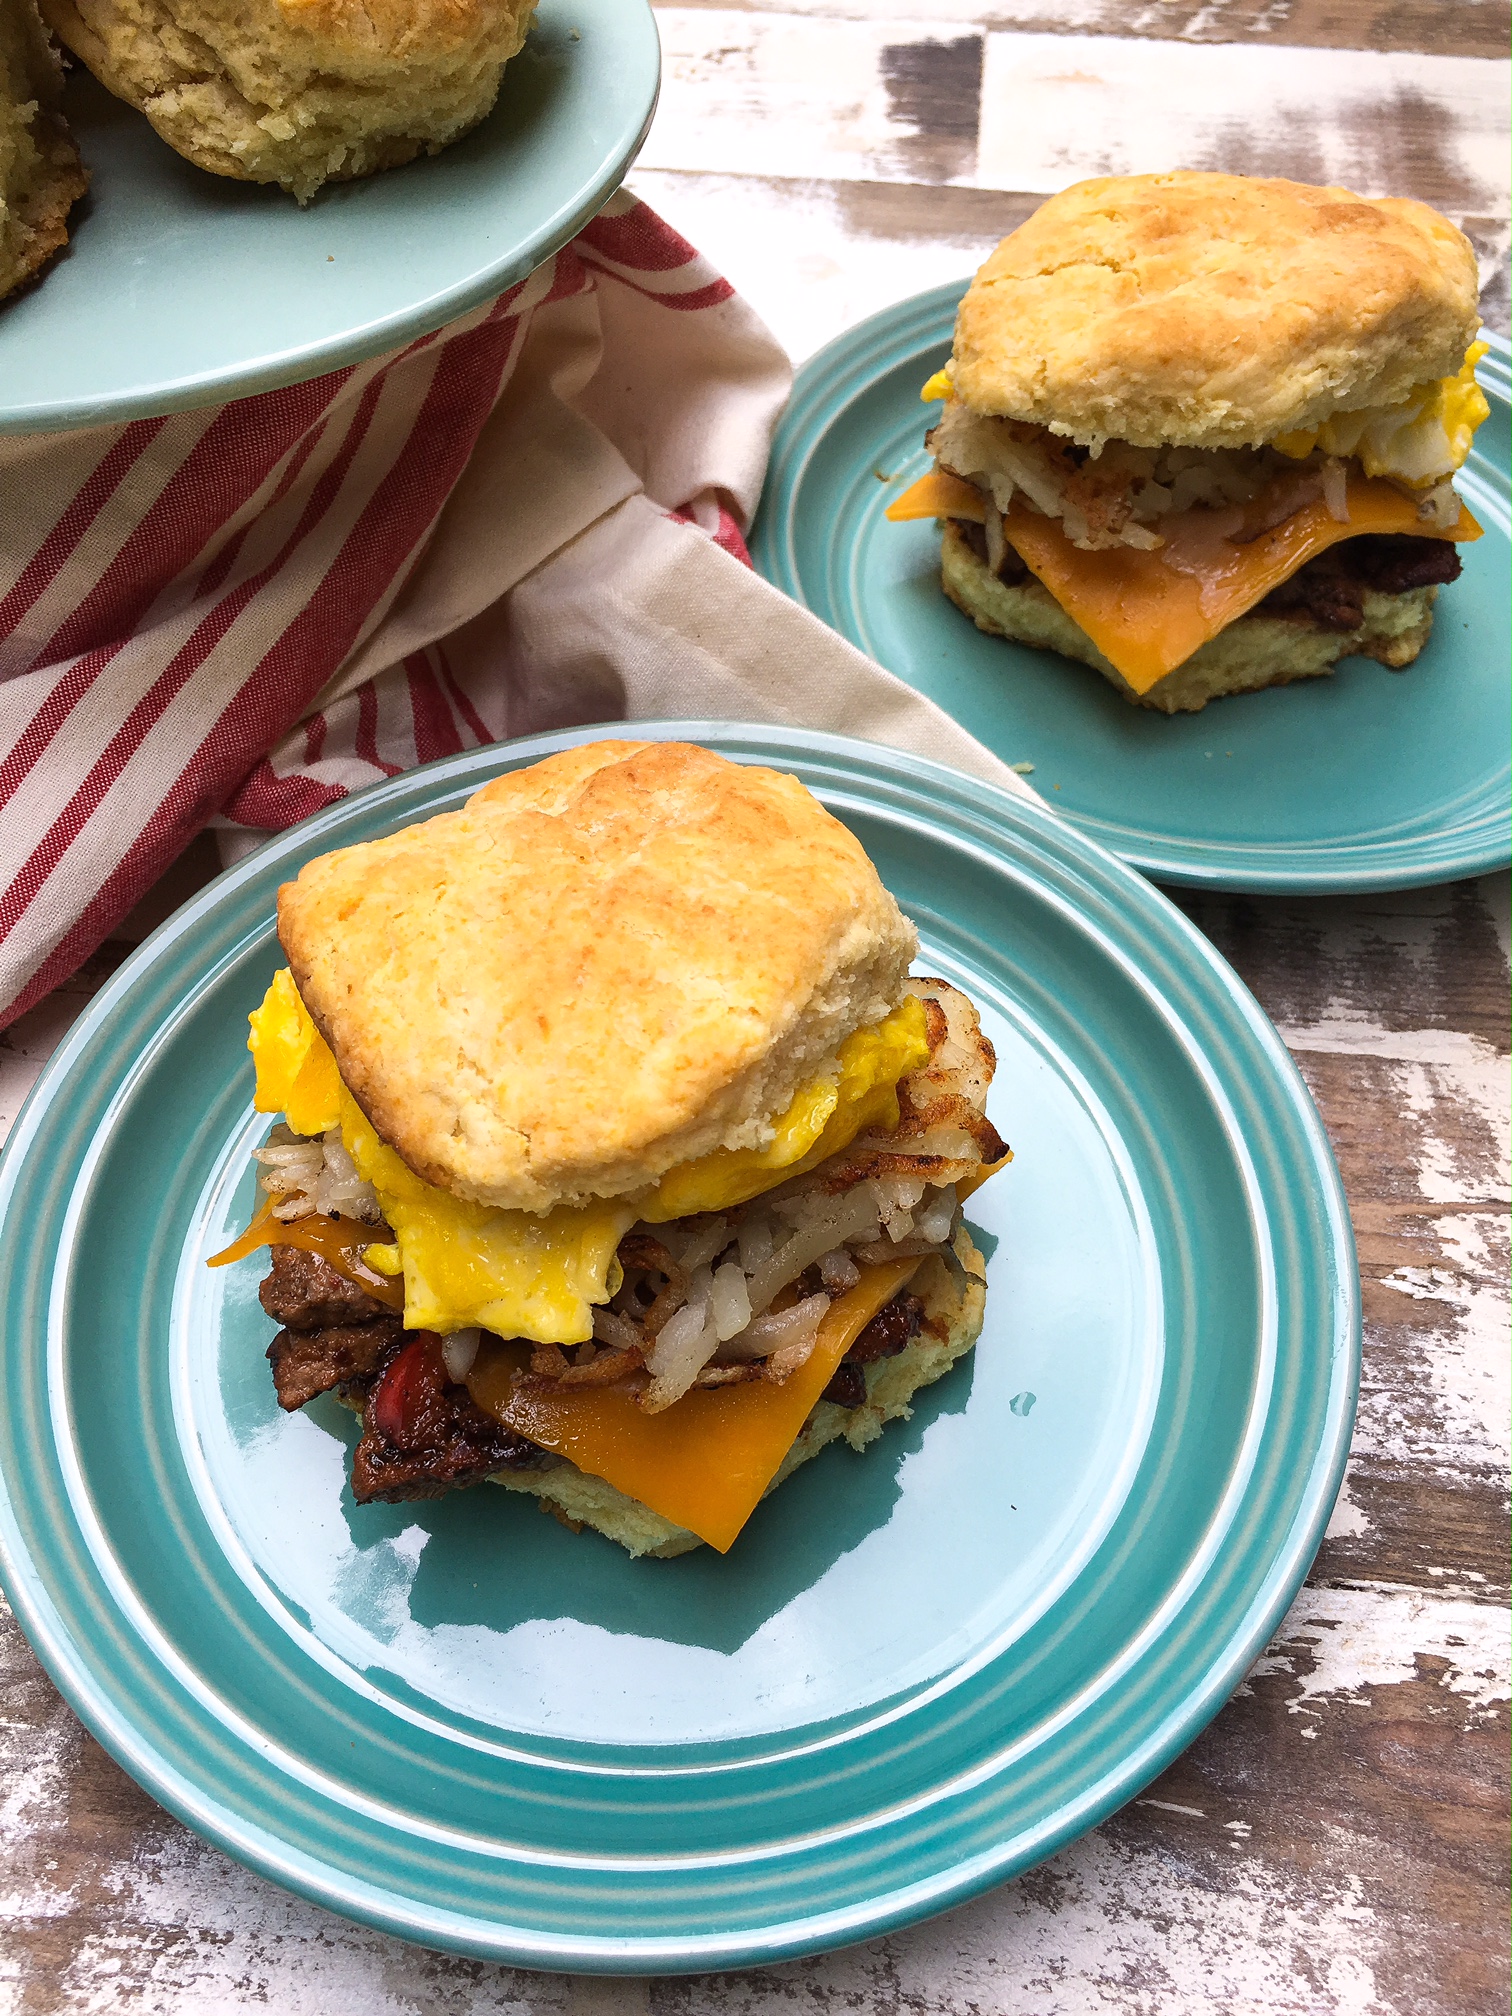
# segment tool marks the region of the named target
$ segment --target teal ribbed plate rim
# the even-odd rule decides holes
[[[979,632],[941,593],[934,522],[888,525],[885,506],[930,465],[922,437],[940,409],[920,403],[919,388],[949,354],[961,281],[897,304],[846,332],[803,365],[777,431],[750,552],[765,577],[949,713],[1007,763],[1032,762],[1034,787],[1086,832],[1151,877],[1173,884],[1253,891],[1338,893],[1443,882],[1504,867],[1512,853],[1512,657],[1507,344],[1496,338],[1478,373],[1493,407],[1459,482],[1486,535],[1462,551],[1464,574],[1438,596],[1433,637],[1415,665],[1398,674],[1356,657],[1328,677],[1212,703],[1200,714],[1168,717],[1128,705],[1094,670]]]
[[[616,191],[646,135],[658,96],[661,51],[647,0],[543,0],[524,47],[505,69],[498,102],[480,126],[440,154],[357,182],[327,185],[304,209],[277,187],[240,183],[202,171],[170,150],[143,118],[79,68],[70,79],[64,106],[93,183],[70,219],[70,244],[33,287],[0,306],[0,433],[119,424],[264,392],[356,364],[430,333],[515,285],[572,238]]]
[[[1203,1728],[1261,1652],[1306,1573],[1336,1497],[1350,1437],[1359,1365],[1359,1291],[1346,1203],[1319,1117],[1279,1037],[1231,969],[1161,893],[1047,811],[930,762],[820,733],[689,721],[633,726],[635,736],[685,738],[796,774],[857,831],[922,932],[925,963],[973,988],[1001,1055],[993,1111],[1016,1145],[1015,1164],[972,1202],[991,1281],[983,1342],[863,1457],[829,1449],[763,1506],[730,1555],[636,1564],[591,1533],[575,1538],[510,1494],[482,1490],[426,1506],[350,1507],[341,1409],[283,1417],[273,1405],[252,1267],[209,1275],[199,1263],[246,1214],[252,1115],[243,1018],[278,962],[274,891],[308,857],[453,806],[490,776],[623,726],[549,735],[456,756],[362,792],[266,845],[170,918],[92,1001],[45,1068],[0,1161],[0,1576],[50,1676],[105,1747],[162,1803],[229,1854],[337,1912],[427,1944],[533,1967],[642,1974],[753,1965],[835,1947],[932,1914],[1038,1862],[1129,1799]]]

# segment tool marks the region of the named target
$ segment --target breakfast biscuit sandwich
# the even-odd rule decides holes
[[[423,1499],[489,1478],[645,1554],[729,1547],[763,1494],[836,1437],[860,1450],[977,1340],[984,1312],[984,1266],[962,1223],[962,1201],[1007,1155],[984,1109],[995,1061],[970,1000],[943,980],[910,976],[917,938],[856,839],[794,779],[683,744],[603,740],[494,779],[457,811],[315,860],[279,892],[278,931],[288,962],[251,1018],[257,1109],[283,1118],[258,1153],[262,1204],[249,1230],[212,1264],[271,1248],[261,1304],[282,1328],[268,1351],[280,1404],[291,1410],[334,1388],[362,1412],[351,1483],[357,1501]]]
[[[936,467],[888,510],[890,518],[941,518],[944,592],[984,630],[1091,664],[1131,702],[1168,713],[1200,710],[1210,699],[1325,673],[1348,654],[1403,668],[1425,647],[1438,588],[1459,574],[1456,544],[1481,536],[1452,482],[1489,407],[1476,384],[1477,264],[1466,237],[1427,205],[1275,180],[1182,172],[1083,181],[1050,200],[991,254],[960,304],[950,362],[924,388],[945,410],[927,439]]]
[[[356,179],[442,150],[474,127],[495,104],[504,66],[522,47],[536,0],[42,0],[42,10],[58,38],[117,96],[143,113],[163,140],[202,169],[234,179],[279,184],[304,203],[327,181]]]
[[[0,299],[34,277],[68,241],[69,212],[88,187],[88,176],[61,112],[63,81],[61,66],[33,0],[5,0],[0,6]]]

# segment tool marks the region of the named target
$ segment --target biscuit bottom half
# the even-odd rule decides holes
[[[1426,586],[1392,594],[1367,589],[1363,597],[1364,622],[1348,633],[1327,629],[1307,616],[1250,614],[1235,621],[1142,695],[1137,693],[1038,579],[1006,584],[980,559],[952,522],[942,523],[941,577],[945,594],[985,632],[1062,654],[1098,670],[1130,703],[1169,714],[1200,711],[1212,699],[1328,674],[1343,657],[1364,656],[1396,670],[1409,665],[1422,651],[1431,633],[1436,587]]]
[[[854,1408],[822,1400],[813,1409],[766,1492],[767,1496],[829,1443],[842,1438],[858,1453],[876,1439],[888,1422],[910,1417],[912,1396],[944,1375],[976,1343],[982,1328],[985,1305],[985,1266],[964,1228],[956,1234],[955,1251],[965,1271],[964,1285],[938,1258],[928,1258],[908,1286],[924,1305],[923,1328],[902,1352],[865,1366],[866,1399]],[[509,1490],[535,1495],[547,1509],[575,1528],[590,1526],[636,1555],[670,1559],[704,1544],[699,1538],[614,1487],[563,1459],[547,1469],[499,1472],[489,1480]]]

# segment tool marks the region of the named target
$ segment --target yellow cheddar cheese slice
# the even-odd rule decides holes
[[[977,523],[986,523],[985,497],[973,484],[950,472],[937,467],[919,479],[888,506],[884,515],[889,521],[900,522],[926,518],[954,517]]]
[[[1463,503],[1457,524],[1442,533],[1424,527],[1413,501],[1387,481],[1351,476],[1347,492],[1348,521],[1335,520],[1321,499],[1305,505],[1281,523],[1242,544],[1220,535],[1219,526],[1239,529],[1229,513],[1193,511],[1162,525],[1166,543],[1156,552],[1120,547],[1088,552],[1073,545],[1059,521],[1034,512],[1016,496],[1003,519],[1003,532],[1025,563],[1136,692],[1142,696],[1219,632],[1242,616],[1318,554],[1341,541],[1365,534],[1392,532],[1473,542],[1483,530]],[[983,522],[985,502],[972,486],[939,470],[926,477],[889,510],[889,517],[949,516]],[[962,508],[956,485],[975,498],[975,509]]]
[[[1319,499],[1245,545],[1205,535],[1194,513],[1169,532],[1165,547],[1150,553],[1122,547],[1087,553],[1073,545],[1059,522],[1034,513],[1017,499],[1004,519],[1004,533],[1027,565],[1140,696],[1317,555],[1343,540],[1369,533],[1404,533],[1466,541],[1481,537],[1481,528],[1462,503],[1458,523],[1445,533],[1426,532],[1412,501],[1386,481],[1358,478],[1348,483],[1348,522],[1337,521]]]
[[[758,1381],[690,1391],[666,1411],[646,1414],[629,1386],[558,1388],[528,1377],[528,1347],[485,1338],[467,1382],[476,1404],[518,1433],[551,1449],[725,1553],[750,1516],[841,1361],[866,1324],[905,1286],[922,1263],[906,1257],[863,1269],[860,1283],[830,1305],[808,1360],[781,1385]]]

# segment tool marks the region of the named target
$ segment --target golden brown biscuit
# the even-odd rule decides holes
[[[58,37],[119,97],[141,110],[168,144],[202,168],[237,179],[278,183],[304,202],[327,180],[351,180],[441,150],[483,119],[495,102],[503,67],[523,43],[536,0],[42,0],[43,10]]]
[[[852,1031],[881,1018],[898,1002],[917,939],[856,839],[794,779],[683,744],[605,740],[494,779],[457,812],[314,861],[279,892],[279,931],[295,980],[351,1091],[414,1172],[462,1197],[544,1213],[560,1202],[638,1191],[674,1165],[717,1148],[763,1145],[769,1121]]]
[[[74,202],[85,193],[89,179],[59,109],[62,92],[62,69],[32,0],[4,0],[0,7],[0,299],[34,275],[68,240],[68,216]]]
[[[952,375],[957,395],[978,412],[1039,424],[1090,446],[1111,438],[1143,446],[1243,447],[1316,426],[1335,412],[1398,402],[1415,386],[1457,371],[1479,324],[1476,261],[1466,238],[1432,208],[1408,199],[1363,199],[1346,190],[1210,173],[1185,172],[1084,181],[1051,198],[988,257],[960,306]]]
[[[1136,692],[1042,584],[1033,578],[1007,584],[995,575],[950,521],[942,527],[941,578],[946,595],[984,631],[1076,659],[1100,672],[1130,703],[1167,714],[1199,711],[1213,699],[1331,673],[1342,657],[1364,656],[1398,670],[1415,660],[1430,637],[1436,588],[1429,586],[1394,594],[1365,591],[1362,625],[1342,634],[1299,615],[1271,616],[1258,611],[1235,620],[1142,695]]]

